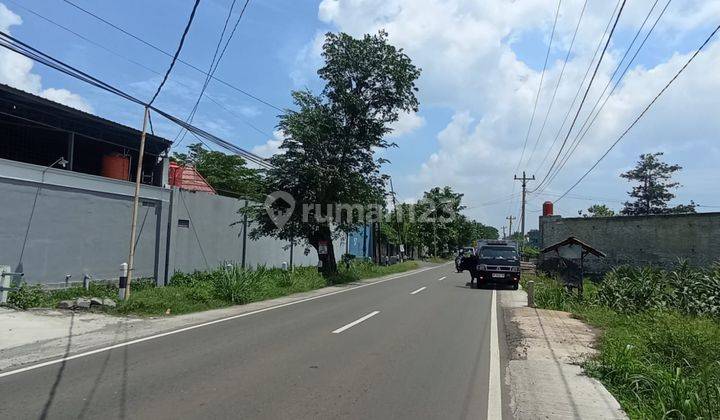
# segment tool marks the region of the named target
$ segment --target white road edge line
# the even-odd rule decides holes
[[[426,289],[426,287],[424,286],[410,293],[412,295],[416,294]]]
[[[161,333],[89,351],[44,362],[5,372],[0,372],[0,378],[64,362],[131,345],[200,328],[248,316],[301,303],[318,299],[382,283],[399,278],[421,273],[433,269],[442,267],[443,265],[428,267],[410,273],[406,273],[385,279],[357,286],[303,299],[298,300],[232,316]]]
[[[502,419],[501,385],[500,368],[500,358],[498,342],[497,310],[497,292],[493,289],[491,306],[490,329],[490,356],[489,377],[487,415],[487,419]]]
[[[334,334],[338,334],[374,316],[378,314],[381,311],[374,311],[348,324],[333,331],[331,332]]]
[[[442,281],[442,280],[446,279],[446,276],[444,276],[440,278],[439,277],[438,281]]]

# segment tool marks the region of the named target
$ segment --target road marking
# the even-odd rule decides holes
[[[338,334],[356,325],[361,323],[366,320],[378,314],[380,312],[378,311],[374,311],[348,324],[333,331],[331,332],[334,334]]]
[[[412,295],[416,294],[426,289],[426,287],[424,286],[410,293]]]
[[[498,337],[496,291],[493,289],[492,297],[490,323],[490,364],[489,369],[488,406],[487,419],[502,419],[501,385],[500,370],[500,359],[498,341]]]
[[[104,347],[89,351],[44,362],[5,372],[0,372],[0,378],[9,376],[72,360],[139,343],[204,327],[228,321],[253,315],[289,306],[322,298],[383,283],[392,280],[399,278],[417,274],[430,270],[443,267],[443,264],[438,266],[428,267],[415,271],[368,283],[362,284],[357,286],[299,300],[260,309],[236,315],[186,327],[133,340]]]
[[[442,280],[446,279],[446,276],[444,276],[440,278],[439,277],[438,281],[442,281]]]

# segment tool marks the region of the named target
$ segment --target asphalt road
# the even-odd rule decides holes
[[[452,264],[368,286],[102,352],[0,378],[0,418],[14,419],[31,418],[266,418],[270,419],[343,418],[465,419],[487,417],[491,367],[491,311],[493,291],[467,288],[468,274],[454,274]]]

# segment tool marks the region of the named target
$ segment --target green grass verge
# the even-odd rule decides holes
[[[348,268],[341,266],[338,275],[328,280],[322,277],[314,267],[299,267],[292,271],[259,267],[253,270],[244,270],[238,267],[223,267],[209,272],[175,273],[167,287],[155,287],[150,281],[137,281],[132,283],[130,299],[118,303],[116,308],[106,310],[111,313],[151,316],[188,313],[259,301],[317,289],[333,284],[340,284],[402,272],[418,268],[418,262],[409,261],[388,266],[379,266],[369,262],[355,262]],[[88,291],[79,286],[60,290],[46,290],[39,286],[22,285],[19,291],[10,292],[9,304],[22,309],[45,307],[55,307],[59,301],[81,297],[95,297],[116,299],[118,292],[116,284],[92,283]]]
[[[634,419],[646,419],[667,418],[675,419],[704,418],[720,418],[720,359],[717,352],[720,347],[720,324],[716,318],[683,314],[672,308],[646,310],[635,312],[621,312],[602,303],[608,290],[586,281],[584,300],[568,293],[554,279],[535,277],[535,300],[538,307],[570,312],[591,325],[601,328],[603,333],[599,341],[599,352],[597,356],[585,362],[583,367],[589,375],[600,380],[619,401],[629,416]],[[606,287],[616,287],[611,283]]]

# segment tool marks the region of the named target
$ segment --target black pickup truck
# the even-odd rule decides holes
[[[478,247],[473,259],[473,263],[470,264],[471,286],[479,287],[491,283],[510,286],[515,290],[519,288],[520,272],[520,259],[516,244],[510,241],[491,240],[478,243]]]

